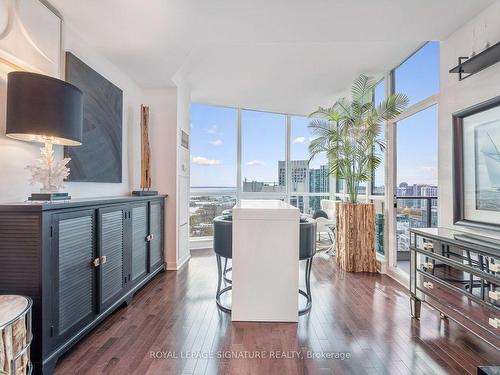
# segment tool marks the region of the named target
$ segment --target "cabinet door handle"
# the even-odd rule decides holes
[[[431,282],[425,282],[424,281],[423,286],[428,289],[433,289],[433,283]]]
[[[434,269],[433,268],[433,264],[430,262],[425,263],[421,264],[421,269],[426,270]]]
[[[423,249],[428,250],[430,250],[434,248],[433,243],[429,242],[424,242],[423,245]]]
[[[500,263],[491,263],[490,261],[489,266],[489,270],[493,272],[500,272]]]
[[[98,267],[100,264],[100,258],[95,258],[91,263],[93,267]]]
[[[146,239],[147,242],[151,241],[154,237],[153,234],[148,234],[150,235],[147,235],[145,239]]]
[[[490,299],[497,301],[500,300],[500,291],[489,291],[488,295]]]
[[[107,261],[107,257],[105,256],[101,256],[100,258],[101,264],[105,264]]]
[[[489,321],[489,325],[497,329],[498,328],[500,327],[500,319],[498,318],[489,318],[488,323]]]

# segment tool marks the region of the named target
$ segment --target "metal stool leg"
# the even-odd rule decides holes
[[[306,291],[299,289],[299,293],[305,297],[306,299],[306,303],[305,307],[299,310],[299,315],[302,315],[306,313],[311,309],[312,305],[312,297],[310,285],[310,278],[312,267],[313,257],[311,257],[307,259],[305,272],[305,277]]]
[[[231,309],[223,305],[220,300],[221,295],[233,289],[231,285],[226,287],[222,289],[221,288],[223,276],[222,263],[219,255],[217,253],[216,256],[217,264],[218,270],[218,282],[216,296],[216,303],[220,310],[227,313],[231,313]],[[226,261],[227,263],[227,258]]]
[[[232,279],[230,279],[227,275],[228,272],[232,271],[232,267],[227,268],[228,258],[225,258],[224,269],[223,274],[223,278],[226,283],[231,284],[232,284]]]

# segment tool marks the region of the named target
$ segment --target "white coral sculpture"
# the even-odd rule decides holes
[[[51,143],[46,143],[45,145],[41,150],[41,157],[37,159],[38,164],[25,167],[32,172],[32,177],[30,181],[32,185],[39,183],[42,185],[41,192],[46,193],[55,192],[64,187],[63,183],[65,178],[69,176],[70,170],[66,165],[72,158],[64,158],[61,160],[55,160],[54,153]]]

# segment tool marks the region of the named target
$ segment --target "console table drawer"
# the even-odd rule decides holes
[[[476,299],[465,294],[450,285],[431,275],[426,275],[424,271],[417,270],[416,281],[417,295],[421,300],[429,302],[433,305],[439,304],[459,314],[462,318],[479,326],[488,331],[500,341],[500,325],[496,326],[497,319],[500,319],[500,310],[496,307],[482,303]],[[459,323],[463,323],[458,319]]]
[[[426,237],[419,235],[415,235],[415,239],[414,244],[417,249],[424,250],[430,252],[435,252],[441,254],[442,250],[442,243],[438,240],[431,238]]]
[[[500,278],[495,275],[474,267],[468,265],[467,262],[459,262],[453,259],[434,254],[429,254],[421,252],[417,252],[416,259],[416,268],[419,272],[430,275],[450,287],[472,298],[491,305],[500,309]]]

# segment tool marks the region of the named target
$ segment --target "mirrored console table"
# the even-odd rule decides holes
[[[445,228],[410,229],[410,243],[411,259],[410,280],[411,312],[413,317],[419,319],[422,301],[427,303],[440,312],[443,318],[449,317],[464,327],[485,340],[498,349],[500,348],[500,241]]]

